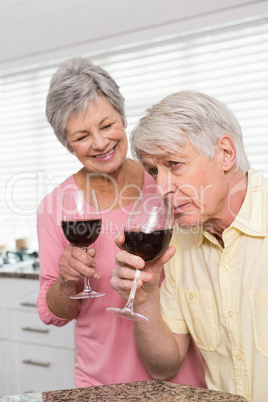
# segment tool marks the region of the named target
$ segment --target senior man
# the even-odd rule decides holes
[[[168,96],[148,110],[133,132],[131,138],[133,153],[155,179],[159,192],[171,200],[177,225],[174,228],[171,245],[161,257],[154,261],[145,263],[141,258],[120,250],[117,254],[117,262],[111,282],[113,288],[126,298],[135,274],[134,268],[142,269],[135,300],[135,311],[150,318],[147,323],[135,323],[134,328],[137,346],[152,377],[161,380],[169,379],[178,371],[186,354],[190,339],[194,339],[204,359],[206,380],[209,388],[241,395],[252,401],[266,402],[268,393],[268,235],[268,180],[250,167],[243,143],[241,128],[234,114],[221,102],[204,94],[188,91],[184,91]],[[165,279],[159,292],[157,284],[163,265],[165,270]],[[117,240],[119,247],[125,242],[122,234]]]

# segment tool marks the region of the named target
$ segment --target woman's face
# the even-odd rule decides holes
[[[90,103],[85,114],[82,111],[79,115],[70,118],[66,127],[67,139],[69,146],[86,169],[91,172],[96,172],[100,173],[111,174],[119,169],[125,160],[127,154],[128,142],[121,116],[105,97],[99,96],[96,102]]]

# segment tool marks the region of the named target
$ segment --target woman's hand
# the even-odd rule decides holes
[[[99,279],[100,275],[95,271],[96,264],[94,258],[96,254],[96,251],[94,247],[87,249],[87,251],[81,248],[73,246],[69,244],[62,254],[59,262],[60,274],[60,278],[64,280],[64,282],[72,282],[72,283],[80,281],[85,277]]]
[[[116,253],[116,264],[111,281],[112,288],[116,291],[126,300],[132,287],[136,269],[141,269],[141,274],[138,281],[137,290],[135,297],[135,304],[142,304],[158,285],[161,272],[165,263],[170,260],[175,253],[175,247],[170,246],[161,257],[153,261],[145,262],[142,258],[129,253],[123,249],[125,238],[123,234],[122,234],[117,237],[116,242],[117,246],[122,249]]]
[[[70,320],[71,319],[76,318],[79,312],[79,301],[71,299],[70,297],[83,289],[83,278],[86,277],[99,279],[100,275],[94,269],[96,265],[94,258],[96,254],[96,251],[94,247],[90,248],[86,251],[81,248],[72,246],[69,244],[60,257],[59,266],[59,276],[55,282],[48,289],[46,297],[48,308],[55,316]]]

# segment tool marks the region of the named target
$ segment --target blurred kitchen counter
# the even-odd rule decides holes
[[[71,389],[31,394],[15,395],[8,397],[0,397],[0,401],[5,402],[13,402],[17,401],[32,402],[37,402],[42,401],[46,402],[53,401],[53,402],[60,401],[90,401],[94,402],[98,401],[109,402],[122,400],[123,401],[178,401],[229,401],[246,402],[246,399],[241,396],[205,389],[192,387],[184,385],[169,382],[153,381],[146,381],[118,384]]]
[[[13,264],[4,264],[0,269],[0,390],[0,401],[4,400],[15,401],[13,400],[27,401],[34,400],[25,396],[26,393],[32,393],[44,391],[68,389],[74,388],[73,372],[76,361],[75,353],[74,328],[75,324],[74,320],[63,327],[58,327],[51,325],[45,325],[40,319],[37,308],[37,302],[40,289],[38,277],[38,270],[32,266],[33,261],[19,261]],[[18,395],[20,396],[3,399],[2,395]]]
[[[5,264],[0,267],[0,278],[3,277],[15,278],[30,279],[39,279],[39,268],[34,268],[34,263],[35,265],[39,262],[33,259],[28,259],[28,260],[16,262],[16,263],[9,264]]]

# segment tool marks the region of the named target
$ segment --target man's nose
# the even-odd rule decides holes
[[[168,170],[164,171],[158,171],[157,179],[156,182],[157,188],[157,192],[161,195],[165,197],[169,194],[174,192],[175,191],[174,186],[172,182],[172,175]]]

